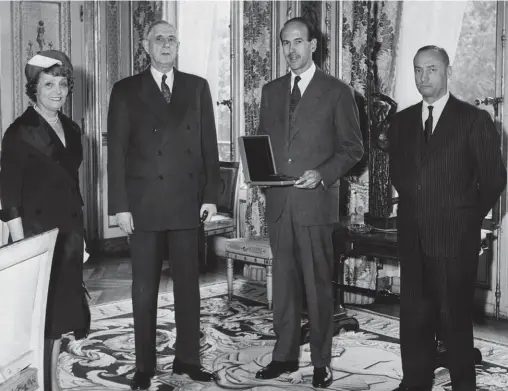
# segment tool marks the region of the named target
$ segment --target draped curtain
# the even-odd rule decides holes
[[[360,114],[368,120],[361,122],[366,150],[365,160],[354,169],[346,179],[346,214],[352,216],[353,222],[361,223],[365,212],[369,212],[369,187],[377,186],[382,188],[388,186],[388,159],[385,153],[369,147],[369,134],[371,123],[369,112],[369,102],[372,102],[372,93],[377,91],[392,97],[395,83],[395,61],[400,25],[402,2],[372,1],[343,1],[342,25],[342,79],[351,85],[362,99],[358,99]],[[376,290],[378,275],[376,261],[362,257],[348,259],[345,263],[345,280],[347,284]],[[359,294],[348,293],[345,297],[346,302],[366,304],[373,299]],[[372,52],[375,45],[379,45],[373,59]],[[377,78],[374,78],[374,66],[377,67]]]
[[[256,134],[258,129],[261,92],[263,85],[271,80],[271,58],[272,54],[271,41],[271,1],[244,1],[244,8],[244,99],[245,135]],[[258,187],[248,187],[247,192],[247,201],[245,221],[245,237],[260,235],[267,236],[267,227],[265,221],[265,201],[264,196]]]
[[[208,82],[212,98],[212,102],[218,102],[219,70],[219,36],[217,27],[220,2],[212,1],[183,1],[178,4],[177,22],[180,44],[178,58],[178,69],[184,72],[195,74],[205,78]],[[216,124],[219,124],[217,116],[217,106],[213,104]]]

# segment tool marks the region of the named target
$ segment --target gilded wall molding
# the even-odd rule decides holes
[[[243,109],[244,107],[244,101],[243,96],[244,92],[243,73],[244,66],[243,55],[243,19],[244,7],[243,2],[231,2],[231,81],[232,113],[232,127],[233,133],[236,137],[232,140],[231,155],[232,161],[238,161],[237,150],[237,138],[245,133]]]
[[[85,102],[84,129],[86,136],[83,141],[84,157],[83,161],[84,177],[87,188],[85,195],[85,222],[87,229],[87,240],[102,238],[102,224],[99,223],[104,213],[100,181],[103,168],[101,164],[102,158],[101,148],[102,138],[101,115],[104,102],[101,86],[105,81],[105,75],[102,71],[101,66],[104,62],[104,47],[102,51],[99,43],[104,30],[101,22],[104,16],[104,3],[95,2],[85,2],[83,12],[85,47],[84,66],[87,77],[86,81]]]

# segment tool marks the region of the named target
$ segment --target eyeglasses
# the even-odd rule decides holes
[[[166,44],[170,45],[174,45],[178,43],[177,38],[173,36],[165,37],[160,35],[156,37],[155,38],[155,42],[158,44],[164,45]]]

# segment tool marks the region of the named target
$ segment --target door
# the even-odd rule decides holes
[[[506,22],[505,18],[506,6],[504,2],[478,1],[468,1],[465,9],[461,32],[455,59],[452,68],[452,75],[449,86],[450,91],[459,98],[488,111],[491,115],[503,140],[505,131],[503,121],[503,78],[505,53],[506,33]],[[502,268],[506,268],[506,261],[500,258],[501,241],[499,228],[502,218],[502,206],[505,201],[505,194],[502,199],[489,213],[482,226],[493,233],[488,235],[484,243],[484,250],[480,257],[477,280],[477,285],[479,289],[477,293],[478,298],[484,301],[484,306],[487,312],[495,312],[496,305],[495,294],[496,290],[500,291],[501,285],[499,274]],[[499,148],[504,148],[502,143]]]

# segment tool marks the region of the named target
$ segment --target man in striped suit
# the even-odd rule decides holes
[[[438,328],[447,348],[453,391],[474,391],[476,387],[473,338],[472,311],[479,250],[482,220],[497,201],[506,184],[506,172],[501,155],[500,137],[489,113],[460,100],[449,93],[447,83],[451,73],[448,55],[444,49],[434,46],[425,46],[418,50],[414,58],[415,83],[424,100],[398,113],[394,118],[389,131],[391,180],[399,195],[398,218],[397,222],[399,247],[401,257],[400,336],[403,373],[403,380],[397,391],[430,391],[432,387],[436,348],[436,332]]]

